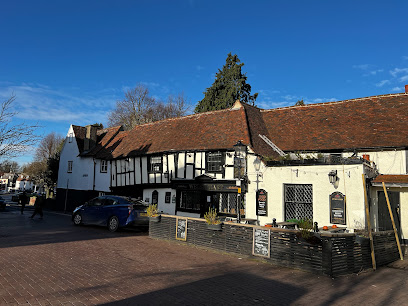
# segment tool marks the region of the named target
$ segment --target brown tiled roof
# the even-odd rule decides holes
[[[381,182],[388,183],[394,183],[399,184],[397,183],[404,184],[408,184],[408,175],[379,175],[371,182],[374,183],[383,183]]]
[[[78,147],[79,152],[82,153],[84,150],[84,141],[86,134],[86,128],[81,126],[73,125],[72,125],[74,133]]]
[[[213,150],[232,149],[233,145],[239,140],[252,147],[250,131],[248,126],[246,109],[252,114],[260,111],[248,107],[242,107],[238,109],[231,109],[202,113],[179,118],[174,118],[142,125],[135,126],[121,142],[113,152],[113,158],[118,158],[122,157],[170,151],[197,150]],[[258,126],[253,121],[254,114],[249,121],[254,125],[254,131],[262,128]],[[254,144],[257,148],[258,143]]]
[[[94,156],[98,158],[109,158],[111,154],[110,142],[115,138],[120,131],[123,131],[123,128],[120,126],[115,126],[117,127],[113,127],[100,130],[97,131],[97,141],[95,146],[89,151],[82,156]]]
[[[281,149],[285,151],[327,151],[334,150],[397,147],[408,147],[408,125],[406,125],[408,110],[408,94],[393,94],[389,95],[371,97],[335,102],[283,108],[271,110],[263,110],[242,103],[231,109],[202,113],[179,118],[170,119],[137,126],[128,132],[121,131],[117,127],[100,131],[96,148],[90,152],[98,158],[106,159],[157,153],[171,151],[219,150],[231,149],[238,140],[251,147],[257,155],[278,156],[258,135],[265,135]],[[85,135],[85,128],[74,126],[74,130],[81,140]]]
[[[408,147],[408,127],[407,123],[408,107],[408,94],[393,94],[391,95],[377,96],[343,101],[291,107],[261,111],[271,140],[280,148],[285,151],[330,150],[397,147]]]

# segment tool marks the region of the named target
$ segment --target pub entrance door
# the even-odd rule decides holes
[[[378,222],[380,231],[389,230],[393,230],[392,222],[390,216],[386,199],[384,191],[378,191]],[[392,212],[396,227],[399,238],[401,239],[400,212],[399,214],[400,208],[400,192],[387,191],[388,195]]]

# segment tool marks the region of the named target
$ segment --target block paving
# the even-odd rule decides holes
[[[0,212],[0,305],[216,305],[329,305],[369,304],[374,305],[407,304],[408,298],[407,271],[401,263],[395,264],[398,269],[389,267],[334,279],[297,270],[274,266],[256,258],[245,258],[185,245],[181,242],[169,242],[149,238],[146,231],[130,230],[112,233],[101,227],[86,226],[76,227],[72,224],[70,216],[46,212],[43,220],[38,219],[30,220],[28,211],[22,215],[14,208],[8,207],[6,212]]]

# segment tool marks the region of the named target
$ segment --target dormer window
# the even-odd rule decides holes
[[[225,153],[218,151],[216,152],[208,152],[206,155],[206,170],[207,172],[218,173],[223,171],[223,167],[225,158]]]
[[[163,168],[162,157],[160,156],[154,156],[150,157],[150,172],[153,173],[161,173]]]

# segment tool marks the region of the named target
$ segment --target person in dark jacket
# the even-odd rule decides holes
[[[23,214],[25,207],[28,202],[28,197],[26,193],[26,191],[22,191],[24,192],[21,194],[20,193],[19,199],[21,206],[21,214]]]
[[[34,206],[34,211],[31,217],[30,217],[32,220],[37,213],[40,215],[40,219],[43,219],[43,212],[42,208],[43,204],[43,198],[41,197],[37,197]]]

